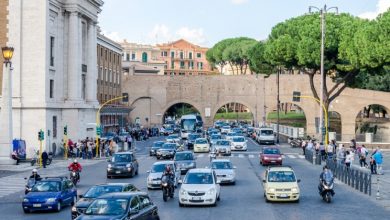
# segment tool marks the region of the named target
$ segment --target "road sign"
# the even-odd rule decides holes
[[[293,101],[296,102],[300,102],[300,98],[301,94],[299,91],[293,91]]]

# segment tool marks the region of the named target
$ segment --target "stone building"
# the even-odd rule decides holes
[[[12,75],[13,111],[13,137],[25,139],[27,147],[27,154],[30,158],[39,145],[37,134],[41,128],[45,133],[44,148],[48,151],[54,151],[58,153],[64,137],[63,130],[67,125],[68,137],[73,140],[94,136],[93,129],[90,125],[95,122],[96,109],[100,106],[96,96],[97,92],[96,27],[98,15],[104,2],[100,0],[50,0],[18,1],[10,0],[8,6],[8,12],[7,19],[8,27],[6,44],[15,48],[12,61],[13,69]],[[5,1],[1,1],[0,15],[4,16]],[[0,32],[0,43],[4,43],[4,32]],[[0,28],[4,24],[4,17],[0,17]]]
[[[7,19],[8,15],[8,8],[7,10],[8,4],[8,0],[3,0],[1,1],[0,2],[0,30],[2,30],[0,33],[0,46],[3,47],[7,45],[8,38],[7,37],[8,29],[7,31],[8,25],[7,27],[8,21]],[[0,68],[0,93],[2,89],[2,78],[3,70],[4,69]],[[3,56],[0,56],[0,61],[2,65],[3,62]]]

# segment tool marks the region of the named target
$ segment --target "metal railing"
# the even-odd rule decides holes
[[[347,168],[345,165],[331,159],[326,161],[327,167],[333,171],[334,177],[338,179],[352,188],[353,188],[371,196],[371,189],[372,177],[370,171],[360,170],[353,167]]]
[[[318,152],[311,150],[305,149],[305,159],[311,163],[311,164],[320,165],[321,165],[321,155],[319,154],[316,153]]]

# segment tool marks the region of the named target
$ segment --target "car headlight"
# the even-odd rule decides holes
[[[282,157],[278,157],[278,160],[282,160]]]
[[[268,160],[270,158],[268,157],[264,157],[265,160]]]
[[[26,198],[25,199],[24,197],[23,202],[27,202],[26,203],[30,201]]]
[[[46,201],[46,202],[51,203],[56,201],[56,198],[48,198]]]
[[[162,186],[166,187],[168,184],[169,183],[162,183]]]
[[[131,164],[127,164],[126,166],[127,168],[131,168]]]
[[[234,174],[228,174],[228,177],[234,177],[236,175]]]
[[[190,162],[192,163],[188,164],[188,167],[192,167],[196,165],[195,164],[194,162]]]
[[[290,190],[294,193],[297,193],[298,192],[298,188],[296,187],[294,187]]]
[[[213,195],[215,193],[215,189],[213,188],[209,190],[208,193],[209,195]]]
[[[187,190],[181,189],[180,192],[181,195],[186,195],[187,192],[185,191]]]
[[[269,188],[268,191],[272,193],[276,192],[275,191],[275,188]]]
[[[72,212],[77,212],[77,209],[74,205],[71,209]]]
[[[112,165],[110,164],[108,164],[108,169],[112,168]]]

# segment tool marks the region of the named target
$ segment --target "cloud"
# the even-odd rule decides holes
[[[159,24],[155,25],[152,31],[148,34],[148,38],[152,40],[159,39],[164,39],[168,40],[173,37],[171,36],[169,28],[166,25],[162,24]]]
[[[116,42],[119,42],[123,40],[124,38],[120,36],[119,32],[108,32],[103,30],[102,29],[101,34]]]
[[[176,30],[177,31],[173,31],[166,25],[162,24],[158,24],[154,26],[153,30],[148,33],[147,37],[147,41],[149,42],[158,43],[162,43],[174,41],[182,38],[183,39],[187,40],[195,44],[203,45],[207,43],[208,42],[206,37],[202,28],[198,28],[182,27]]]
[[[178,36],[178,38],[182,38],[187,40],[193,43],[202,45],[206,43],[207,41],[202,28],[195,29],[197,28],[192,29],[188,27],[183,27],[176,31],[176,36]]]
[[[376,10],[375,11],[371,11],[365,12],[359,15],[359,17],[372,20],[373,19],[375,19],[378,15],[387,11],[390,7],[390,0],[378,0],[378,2],[376,6]]]
[[[231,3],[237,5],[243,4],[249,1],[247,0],[231,0]]]

